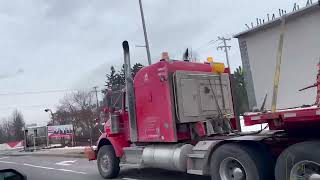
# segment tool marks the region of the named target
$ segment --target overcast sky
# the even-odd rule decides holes
[[[53,93],[13,95],[12,93],[72,89],[80,89],[91,90],[93,86],[103,87],[105,76],[111,65],[119,66],[123,62],[121,42],[127,39],[131,46],[132,61],[147,64],[145,48],[136,48],[135,45],[143,45],[144,41],[139,9],[138,0],[30,0],[26,1],[20,0],[0,0],[0,120],[9,116],[15,107],[22,112],[27,123],[37,123],[43,126],[49,119],[49,115],[42,110],[46,108],[54,109],[65,92]],[[291,11],[295,1],[303,8],[307,0],[267,0],[143,0],[145,15],[153,62],[157,62],[162,51],[167,51],[173,59],[181,59],[183,51],[189,47],[196,51],[200,59],[204,60],[207,56],[213,56],[215,60],[225,62],[224,51],[217,51],[216,47],[220,42],[208,46],[208,41],[215,40],[219,36],[231,37],[235,34],[247,29],[245,25],[255,21],[255,17],[266,18],[266,13],[277,13],[279,8]],[[240,54],[237,40],[232,38],[230,55],[231,67],[235,68],[241,64]]]

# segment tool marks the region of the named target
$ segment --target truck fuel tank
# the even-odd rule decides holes
[[[188,156],[192,151],[193,145],[187,144],[176,144],[172,145],[150,145],[145,147],[142,154],[142,162],[144,166],[156,168],[161,168],[169,170],[180,171],[181,171],[185,172],[187,168],[187,160]]]

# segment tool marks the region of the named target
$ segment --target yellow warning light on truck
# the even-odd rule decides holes
[[[215,63],[213,57],[207,57],[207,62],[210,63],[212,70],[212,72],[219,73],[223,73],[225,69],[225,67],[224,63],[216,62]]]
[[[207,57],[207,61],[208,63],[212,63],[213,61],[213,57]]]
[[[225,67],[224,63],[217,62],[213,62],[211,66],[212,68],[212,72],[221,73],[223,73],[225,69]]]

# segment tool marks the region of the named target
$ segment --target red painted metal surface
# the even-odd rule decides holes
[[[111,133],[111,125],[110,116],[109,118],[106,122],[104,126],[105,133],[102,134],[99,139],[98,142],[99,143],[101,139],[105,138],[110,141],[115,151],[117,157],[121,157],[123,154],[123,148],[125,147],[129,147],[130,145],[130,141],[129,143],[130,138],[130,134],[128,118],[128,113],[129,112],[125,111],[125,95],[123,95],[122,104],[122,109],[112,113],[117,114],[119,114],[120,118],[120,132],[118,133]],[[104,112],[107,113],[107,112],[108,111]]]
[[[246,126],[254,125],[264,123],[269,123],[269,129],[273,130],[282,129],[287,129],[285,130],[304,128],[307,124],[312,126],[315,128],[319,128],[320,122],[320,108],[316,106],[311,106],[313,107],[298,108],[279,110],[277,112],[273,113],[269,112],[263,113],[259,112],[255,113],[246,113],[244,116],[244,121]]]
[[[135,77],[134,82],[136,113],[138,136],[138,142],[175,142],[183,140],[191,140],[190,125],[186,124],[177,124],[175,121],[175,114],[174,99],[172,89],[172,77],[174,72],[180,70],[190,71],[211,72],[212,70],[210,64],[205,64],[180,61],[161,61],[150,66],[144,68],[139,71]],[[111,133],[110,120],[106,121],[105,128],[105,133],[101,135],[100,140],[104,138],[108,139],[114,147],[117,156],[120,157],[123,155],[123,148],[130,146],[130,131],[128,113],[125,108],[125,98],[123,98],[123,106],[121,110],[113,112],[111,113],[119,114],[120,118],[120,127],[121,131],[118,133]],[[204,124],[198,123],[193,127],[198,136],[205,136]],[[224,72],[228,72],[227,68]]]
[[[190,128],[188,124],[177,124],[177,135],[178,141],[181,140],[187,140],[191,139],[191,137]]]
[[[172,92],[171,88],[172,84],[170,80],[172,73],[178,70],[194,71],[211,72],[211,68],[209,64],[204,64],[180,61],[161,61],[152,65],[151,65],[140,70],[135,77],[134,82],[136,105],[136,111],[138,135],[138,142],[177,142],[176,123],[174,117],[174,108]]]
[[[85,147],[84,152],[85,155],[89,161],[94,160],[96,160],[97,156],[96,158],[96,154],[93,148],[91,147]]]
[[[206,136],[206,133],[205,126],[203,122],[197,122],[195,126],[197,135],[200,137]]]
[[[108,136],[107,133],[103,133],[99,138],[98,143],[103,139],[108,139],[106,140],[110,141],[110,142],[114,149],[117,157],[121,157],[123,154],[123,148],[125,147],[129,147],[130,145],[129,141],[127,141],[124,135],[125,134],[120,134],[112,136]]]

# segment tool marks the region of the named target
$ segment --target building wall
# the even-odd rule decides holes
[[[316,89],[311,89],[300,92],[298,90],[306,86],[311,85],[316,82],[317,68],[317,63],[319,62],[320,52],[320,11],[314,11],[290,20],[286,24],[286,29],[284,41],[283,57],[282,61],[278,99],[278,104],[277,108],[281,108],[297,106],[304,104],[311,104],[315,102]],[[266,93],[268,94],[266,107],[270,110],[272,96],[273,80],[275,71],[276,59],[280,29],[279,25],[275,26],[251,33],[239,37],[239,41],[244,70],[246,74],[247,88],[249,98],[250,106],[254,106],[256,101],[258,107],[260,106]],[[244,43],[247,48],[242,48]],[[245,58],[247,52],[247,58]]]

